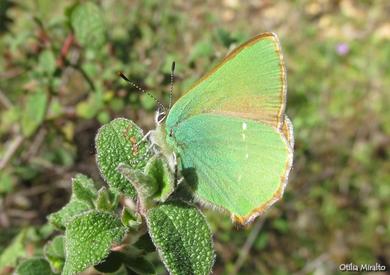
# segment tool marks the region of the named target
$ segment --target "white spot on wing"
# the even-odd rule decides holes
[[[248,151],[248,147],[246,142],[246,138],[245,131],[246,130],[248,126],[246,122],[243,122],[242,125],[242,131],[241,133],[243,142],[245,143],[245,150],[246,154],[245,155],[245,159],[248,159],[249,158]]]

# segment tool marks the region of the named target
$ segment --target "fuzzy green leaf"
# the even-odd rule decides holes
[[[111,211],[111,205],[108,190],[104,187],[102,187],[98,192],[97,198],[96,201],[96,208],[99,210]]]
[[[17,275],[40,275],[45,274],[49,275],[54,274],[51,269],[49,263],[46,259],[42,258],[34,258],[23,261],[19,266],[18,266],[14,274]]]
[[[155,194],[154,197],[160,201],[164,202],[174,190],[174,177],[171,171],[165,158],[162,156],[155,155],[148,162],[145,168],[145,174],[154,179],[154,181],[158,189]]]
[[[62,270],[65,260],[64,240],[64,236],[60,235],[62,236],[57,236],[51,241],[50,241],[45,245],[44,250],[45,256],[48,260],[50,264],[50,265],[54,271],[59,272]]]
[[[95,117],[101,110],[104,105],[103,98],[103,94],[101,89],[97,87],[97,89],[94,93],[90,94],[86,100],[79,102],[76,106],[76,114],[80,117],[86,119],[91,119]]]
[[[142,224],[142,217],[137,213],[135,213],[129,209],[125,207],[124,207],[121,214],[121,221],[123,225],[129,228],[136,229]]]
[[[72,198],[63,208],[56,212],[49,215],[48,220],[54,225],[59,228],[65,228],[68,222],[77,215],[81,213],[85,212],[91,209],[91,206],[84,202],[78,200],[74,198]]]
[[[7,171],[2,171],[0,174],[0,195],[8,193],[12,191],[13,189],[14,184],[14,180],[10,173],[6,172]]]
[[[71,220],[67,226],[65,234],[65,242],[66,260],[63,271],[64,275],[77,273],[82,271],[88,267],[100,263],[109,253],[111,247],[122,240],[126,232],[126,228],[122,224],[119,218],[112,214],[104,211],[93,210],[89,212],[82,214]]]
[[[149,210],[147,214],[147,222],[150,235],[164,263],[171,274],[210,274],[214,259],[214,254],[211,233],[209,228],[202,214],[194,207],[182,202],[169,202]]]
[[[78,173],[72,181],[72,195],[76,198],[81,201],[83,201],[91,205],[96,198],[97,196],[97,191],[95,186],[93,180],[86,176]]]
[[[136,170],[125,164],[121,163],[118,168],[118,170],[132,185],[137,192],[137,195],[144,201],[150,198],[157,192],[158,188],[157,183],[154,178],[151,177],[144,174],[142,171]]]
[[[144,168],[147,160],[151,155],[147,151],[147,142],[143,142],[137,146],[137,143],[142,139],[143,135],[142,130],[135,124],[131,121],[123,118],[118,118],[103,126],[99,131],[96,137],[97,162],[102,175],[110,186],[130,197],[135,198],[136,193],[131,183],[122,175],[117,171],[117,167],[121,163],[125,164],[136,170],[140,170]]]
[[[141,94],[140,98],[140,102],[143,109],[148,110],[154,110],[156,107],[156,102],[152,97],[147,94]],[[154,93],[151,91],[147,91],[150,92],[152,94]]]
[[[7,267],[12,267],[16,265],[16,262],[19,257],[22,257],[26,255],[26,251],[24,248],[24,243],[26,238],[27,230],[28,229],[23,229],[12,241],[10,245],[3,251],[0,254],[0,274],[4,268]]]
[[[72,12],[70,18],[72,28],[74,29],[76,38],[80,44],[86,47],[95,48],[95,49],[101,47],[105,43],[106,39],[106,29],[104,19],[102,12],[98,6],[90,2],[86,2],[78,5]]]
[[[117,193],[112,192],[108,189],[106,187],[102,187],[98,192],[97,198],[96,201],[96,208],[100,210],[111,211],[116,208],[117,208],[119,200],[120,195]]]
[[[207,58],[213,55],[214,53],[214,48],[213,48],[211,43],[207,40],[203,41],[200,41],[193,45],[192,50],[189,56],[189,61],[192,62],[198,59],[203,58]]]
[[[44,119],[45,114],[46,110],[47,100],[47,94],[41,90],[34,93],[29,94],[26,99],[23,111],[22,113],[21,124],[23,134],[27,137],[31,136],[40,125]]]
[[[55,71],[56,67],[56,59],[54,54],[53,51],[49,50],[44,50],[39,56],[39,69],[44,72],[48,75],[52,75]]]

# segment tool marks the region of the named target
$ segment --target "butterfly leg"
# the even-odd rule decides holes
[[[150,145],[145,152],[143,157],[142,160],[146,159],[148,156],[148,154],[151,150],[153,154],[155,154],[159,153],[159,152],[155,145],[157,144],[153,141],[153,136],[154,130],[151,130],[147,132],[143,137],[143,138],[135,145],[138,146],[142,143],[147,141],[151,144]]]
[[[136,145],[137,146],[139,146],[141,143],[146,141],[147,139],[149,142],[150,138],[150,135],[152,131],[148,131],[143,137]]]
[[[148,152],[152,150],[153,152],[153,154],[158,154],[159,153],[157,148],[156,148],[155,144],[152,144],[148,147],[147,152]]]
[[[178,166],[178,158],[174,152],[172,156],[173,160],[174,172],[174,179],[175,187],[177,187],[184,179],[184,177],[183,177],[179,175]],[[178,177],[180,176],[180,178]]]
[[[176,186],[179,186],[181,182],[182,183],[184,180],[183,176],[182,178],[181,176],[180,179],[179,178],[176,184]]]

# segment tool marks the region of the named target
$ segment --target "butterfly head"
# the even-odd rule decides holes
[[[161,125],[164,121],[167,115],[165,108],[163,106],[159,106],[157,109],[155,116],[155,122],[157,126]]]

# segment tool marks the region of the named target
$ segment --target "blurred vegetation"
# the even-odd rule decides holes
[[[390,61],[390,3],[384,0],[372,1],[337,0],[251,1],[226,0],[205,4],[201,1],[91,1],[91,9],[96,18],[80,29],[76,23],[81,14],[74,10],[78,1],[61,1],[39,0],[20,1],[0,0],[0,256],[0,270],[5,261],[16,262],[16,256],[41,256],[42,243],[56,232],[46,222],[46,215],[60,208],[69,199],[70,178],[80,171],[102,183],[94,161],[94,137],[99,126],[116,117],[129,117],[146,130],[153,128],[153,113],[157,104],[149,97],[128,86],[115,75],[121,69],[132,80],[166,103],[168,99],[171,61],[175,60],[177,65],[174,95],[176,99],[233,48],[252,36],[265,31],[274,31],[279,35],[288,69],[288,100],[287,113],[294,123],[296,139],[295,164],[284,199],[273,207],[266,216],[247,228],[236,228],[227,217],[211,211],[205,211],[214,231],[215,247],[218,255],[214,268],[214,274],[336,274],[340,263],[389,264],[390,254],[390,160]]]

